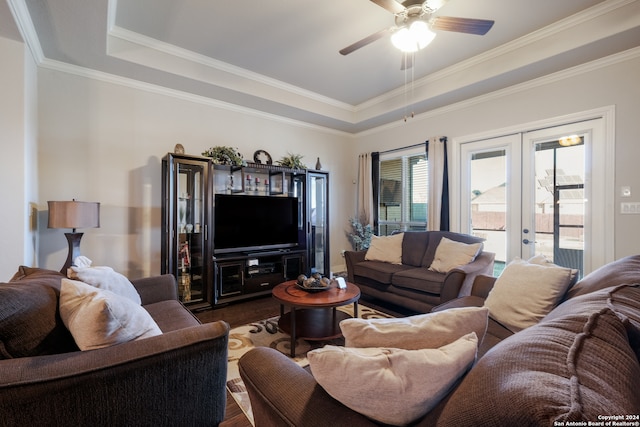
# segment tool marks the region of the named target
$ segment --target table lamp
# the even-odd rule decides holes
[[[83,233],[77,233],[75,229],[82,228],[96,228],[100,226],[100,202],[83,202],[74,200],[70,201],[48,201],[49,213],[48,228],[68,228],[72,229],[72,233],[65,233],[68,243],[68,254],[66,262],[60,271],[66,275],[67,269],[71,266],[74,259],[80,255],[80,243]]]

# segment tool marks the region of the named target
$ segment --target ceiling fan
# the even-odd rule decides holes
[[[486,34],[495,22],[491,20],[436,16],[431,16],[449,0],[426,0],[421,3],[411,3],[416,0],[410,0],[400,3],[394,0],[369,0],[389,11],[395,15],[395,25],[372,34],[340,50],[340,54],[347,55],[391,33],[393,44],[405,53],[414,52],[426,46],[436,35],[429,30],[438,30],[480,35]],[[409,62],[411,55],[405,55],[403,62],[403,69],[411,66]],[[404,41],[408,41],[408,45],[401,47],[403,37],[405,37]]]

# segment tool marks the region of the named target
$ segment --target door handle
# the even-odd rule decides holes
[[[528,240],[530,239],[525,239],[521,242],[524,244],[528,244],[527,245],[536,243],[533,241]]]

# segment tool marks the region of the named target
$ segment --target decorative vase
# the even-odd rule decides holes
[[[322,166],[320,160],[320,159],[321,158],[317,157],[317,161],[315,167],[316,170],[321,170]]]

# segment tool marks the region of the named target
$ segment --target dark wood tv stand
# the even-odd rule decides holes
[[[261,295],[270,294],[273,287],[284,281],[296,279],[298,275],[303,274],[306,270],[306,263],[305,250],[293,249],[269,250],[248,253],[244,252],[215,255],[214,260],[214,265],[216,281],[215,286],[218,297],[217,305]]]

